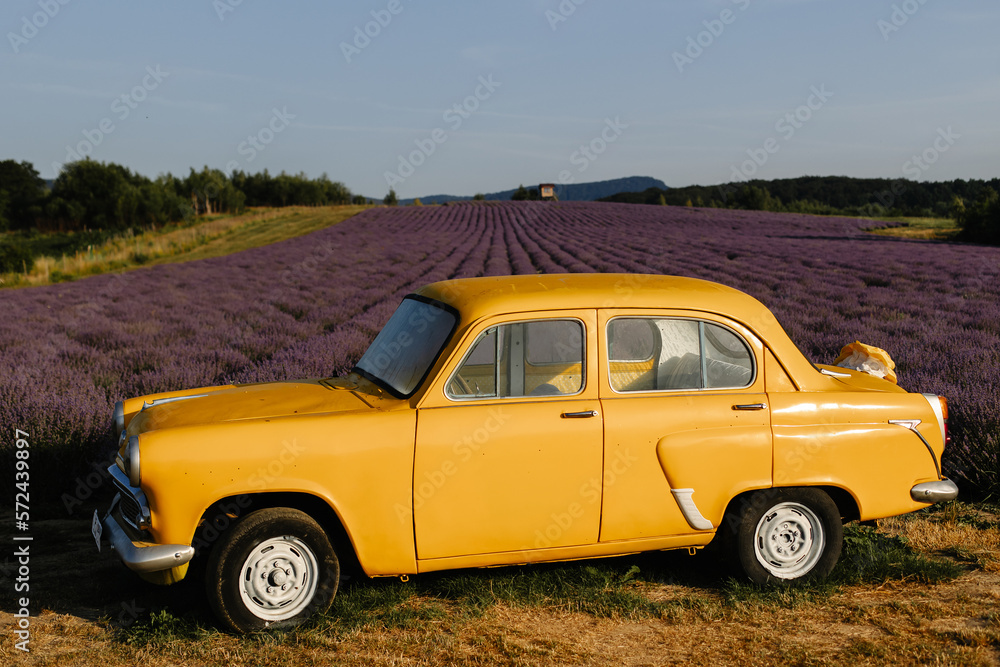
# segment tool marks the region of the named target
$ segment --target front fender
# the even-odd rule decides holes
[[[411,512],[415,413],[409,409],[384,412],[298,416],[174,428],[142,435],[142,486],[150,503],[151,533],[158,543],[191,544],[199,522],[206,509],[223,498],[266,493],[306,493],[321,499],[339,516],[353,544],[362,566],[368,574],[415,572],[415,556],[412,524],[398,521],[399,511]]]

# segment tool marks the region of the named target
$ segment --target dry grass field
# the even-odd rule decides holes
[[[284,634],[237,637],[221,633],[214,626],[197,588],[183,584],[165,589],[143,584],[107,553],[97,554],[85,518],[36,521],[32,529],[30,654],[14,649],[15,604],[8,595],[0,612],[0,664],[101,666],[152,665],[595,665],[724,664],[867,665],[899,664],[1000,665],[1000,511],[994,507],[952,503],[942,507],[880,522],[878,528],[849,526],[844,555],[830,583],[766,591],[729,579],[710,553],[674,552],[542,566],[466,571],[414,577],[408,582],[346,577],[332,611],[312,624]],[[3,571],[3,588],[12,591],[14,571],[8,556]],[[1,539],[11,545],[9,531]]]

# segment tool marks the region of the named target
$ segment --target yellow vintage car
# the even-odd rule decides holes
[[[94,515],[93,530],[99,548],[107,540],[127,566],[152,582],[173,583],[192,573],[204,578],[210,604],[223,625],[238,632],[293,625],[329,607],[338,587],[341,560],[357,563],[368,576],[399,576],[451,569],[589,558],[655,550],[700,549],[716,539],[750,580],[764,584],[827,576],[840,556],[843,522],[893,516],[956,497],[958,488],[940,472],[947,436],[947,400],[939,395],[910,393],[870,374],[808,362],[762,303],[732,288],[701,280],[653,275],[575,274],[460,279],[432,284],[405,298],[349,376],[337,378],[201,388],[128,399],[117,404],[114,417],[120,444],[116,465],[109,467],[117,493],[106,516]]]

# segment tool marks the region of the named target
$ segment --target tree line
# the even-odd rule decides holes
[[[640,192],[620,193],[600,200],[604,201],[660,205],[694,206],[873,218],[896,217],[927,217],[954,218],[962,230],[959,239],[975,242],[1000,244],[1000,179],[984,180],[971,179],[936,182],[921,182],[902,179],[873,179],[807,176],[793,179],[757,180],[713,186],[690,186],[678,188],[650,188]]]
[[[185,178],[168,174],[151,179],[120,165],[85,159],[65,165],[50,189],[30,162],[10,160],[0,161],[0,231],[69,231],[100,230],[114,233],[131,228],[157,226],[205,214],[240,213],[248,206],[335,205],[367,202],[363,196],[353,195],[343,183],[332,181],[325,174],[312,180],[303,173],[270,175],[267,170],[254,174],[236,171],[229,175],[206,166],[200,171],[191,170]]]

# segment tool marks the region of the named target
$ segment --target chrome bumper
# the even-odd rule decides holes
[[[191,545],[169,544],[154,544],[132,541],[111,514],[120,500],[119,496],[116,496],[111,508],[101,522],[104,534],[119,557],[128,568],[136,572],[147,573],[165,570],[188,563],[196,552]]]
[[[910,492],[911,498],[915,501],[923,503],[933,503],[952,500],[958,496],[959,490],[956,484],[949,479],[945,478],[938,481],[922,483],[912,487]]]

